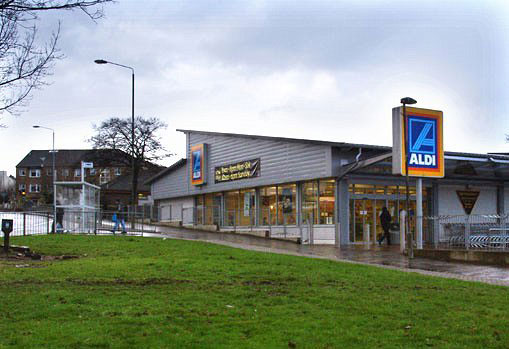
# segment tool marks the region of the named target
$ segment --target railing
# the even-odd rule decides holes
[[[116,221],[119,223],[116,231],[120,233],[124,230],[129,234],[139,235],[145,232],[157,232],[157,226],[151,224],[151,218],[145,216],[144,211],[138,212],[121,213],[113,211],[104,211],[73,209],[57,209],[56,227],[53,226],[53,212],[41,211],[11,212],[0,212],[0,221],[3,219],[13,219],[13,231],[10,236],[16,236],[46,234],[54,232],[59,233],[109,234],[110,234],[115,227]],[[124,227],[121,224],[123,219]]]
[[[52,214],[48,212],[28,211],[30,212],[0,212],[0,221],[3,219],[13,219],[13,230],[10,235],[13,236],[18,236],[40,234],[47,234],[51,232],[53,219]]]
[[[277,213],[275,209],[258,209],[254,208],[221,210],[220,206],[199,206],[197,207],[182,208],[178,207],[176,211],[166,212],[169,218],[168,220],[180,223],[184,225],[199,225],[220,227],[224,230],[243,231],[252,231],[265,232],[266,235],[272,237],[295,238],[301,238],[305,236],[307,241],[313,237],[313,217],[303,217],[302,225],[298,226],[296,212],[292,211],[285,213],[280,210]],[[328,226],[334,226],[332,223]]]
[[[429,224],[430,230],[435,233],[435,247],[440,248],[472,249],[491,250],[509,250],[509,215],[451,215],[445,216],[423,217],[423,224]]]

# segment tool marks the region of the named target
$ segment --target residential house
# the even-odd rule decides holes
[[[81,150],[57,150],[55,153],[55,161],[56,181],[81,181],[81,161],[94,162],[94,168],[86,169],[84,175],[87,182],[98,185],[102,185],[128,173],[130,169],[129,162],[129,155],[119,150],[113,149],[85,149]],[[52,203],[53,181],[53,163],[51,150],[32,150],[16,165],[16,187],[18,196],[35,204]],[[102,193],[101,196],[107,195]]]

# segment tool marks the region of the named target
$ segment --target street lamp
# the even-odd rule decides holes
[[[135,75],[134,68],[124,65],[108,61],[102,59],[98,59],[94,61],[97,64],[110,64],[125,68],[131,70],[132,74],[132,108],[131,131],[131,149],[132,153],[131,160],[132,182],[131,202],[133,206],[134,211],[134,206],[136,202],[135,183],[135,178],[134,174],[135,162],[134,158],[135,154],[135,149],[134,145],[135,135],[134,127],[135,123],[134,104],[134,95]]]
[[[415,104],[418,102],[412,98],[408,97],[403,97],[400,101],[403,105],[404,134],[405,136],[405,168],[406,190],[406,210],[405,229],[407,236],[407,246],[409,253],[409,258],[414,258],[413,247],[413,238],[409,228],[409,203],[410,199],[409,188],[409,176],[408,172],[409,154],[408,125],[407,120],[406,107],[407,103],[409,105]]]
[[[53,214],[54,212],[53,221],[53,229],[56,234],[56,189],[55,184],[56,180],[55,161],[55,133],[54,129],[38,125],[33,125],[33,128],[39,128],[48,130],[52,131],[52,163],[53,185]]]

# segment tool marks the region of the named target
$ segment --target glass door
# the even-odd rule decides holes
[[[375,223],[373,228],[374,230],[372,234],[372,240],[375,244],[383,235],[383,229],[381,225],[381,222],[380,215],[382,211],[383,207],[387,207],[386,200],[382,200],[378,199],[375,202],[374,221]]]
[[[353,226],[354,238],[354,242],[362,242],[363,240],[363,231],[364,217],[363,213],[364,209],[364,204],[365,200],[353,200],[354,206],[353,204],[354,208],[352,211],[354,225]]]
[[[373,241],[374,232],[373,229],[375,229],[374,224],[376,221],[375,217],[376,207],[375,200],[367,199],[361,199],[359,200],[353,200],[353,208],[352,212],[353,216],[353,230],[354,234],[353,238],[354,242],[359,243],[367,242],[365,241],[369,238],[364,234],[366,224],[370,226],[370,235],[369,240]]]

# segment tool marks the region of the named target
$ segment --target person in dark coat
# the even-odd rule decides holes
[[[119,226],[119,224],[122,228],[122,234],[126,234],[125,219],[125,213],[126,209],[124,205],[118,200],[117,199],[116,204],[117,204],[115,213],[114,213],[112,221],[115,223],[112,233],[115,234],[115,232]]]
[[[382,236],[378,241],[379,245],[381,245],[384,239],[387,238],[387,245],[390,245],[390,230],[391,222],[392,218],[387,208],[388,207],[383,207],[382,212],[380,215],[380,220],[382,228],[384,232]]]

